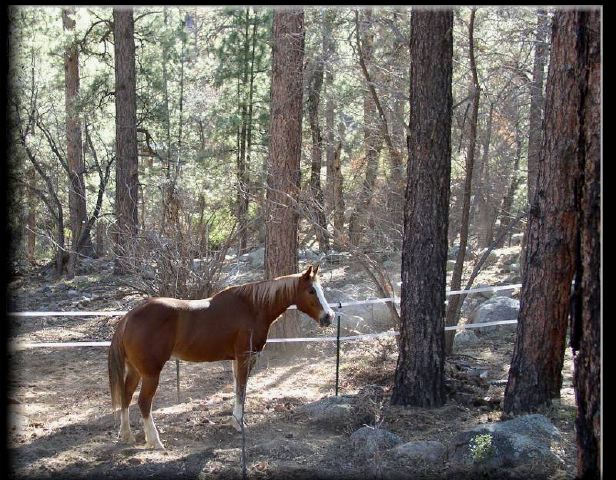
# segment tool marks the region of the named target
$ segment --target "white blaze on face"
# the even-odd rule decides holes
[[[313,283],[313,287],[314,287],[323,311],[329,314],[333,318],[335,315],[333,311],[329,306],[327,300],[326,300],[321,286],[319,282],[317,281]]]

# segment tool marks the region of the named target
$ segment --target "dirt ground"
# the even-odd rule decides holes
[[[10,353],[8,450],[11,470],[16,478],[168,478],[236,478],[242,476],[242,448],[244,444],[247,478],[458,478],[447,463],[420,467],[384,457],[366,464],[354,458],[349,437],[356,425],[335,429],[314,423],[301,411],[301,406],[335,394],[335,342],[304,344],[288,357],[267,346],[248,382],[245,439],[229,425],[233,404],[233,388],[230,362],[194,364],[182,361],[180,402],[177,398],[175,362],[171,361],[164,368],[152,412],[166,451],[146,450],[138,407],[133,403],[130,410],[131,425],[137,441],[134,445],[117,443],[119,419],[112,414],[107,377],[107,347],[43,348],[21,350]],[[482,335],[478,343],[456,351],[446,364],[448,404],[438,409],[404,408],[389,405],[397,354],[394,339],[343,343],[341,350],[340,395],[361,396],[382,420],[380,426],[400,436],[404,441],[437,440],[445,444],[457,433],[477,425],[502,419],[500,406],[514,341],[514,333],[498,337]],[[119,287],[106,278],[86,279],[80,289],[72,283],[67,288],[40,276],[22,279],[10,286],[14,310],[63,308],[91,310],[124,308],[136,300],[118,293]],[[21,341],[109,340],[118,318],[101,317],[58,317],[50,318],[12,318],[12,339]],[[562,433],[563,442],[558,447],[566,466],[550,478],[575,478],[574,394],[571,382],[572,360],[568,349],[561,399],[543,411]],[[325,334],[335,335],[332,326]]]

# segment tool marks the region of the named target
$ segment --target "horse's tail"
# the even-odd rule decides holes
[[[108,366],[109,380],[112,403],[112,407],[114,411],[122,408],[122,399],[124,394],[125,374],[125,353],[123,343],[123,335],[127,317],[123,317],[118,324],[112,338],[110,348],[108,354]]]

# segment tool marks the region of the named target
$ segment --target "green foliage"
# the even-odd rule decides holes
[[[473,460],[475,463],[479,463],[484,462],[495,454],[495,449],[492,443],[493,436],[488,433],[484,434],[477,435],[471,440],[470,445],[470,449]]]
[[[272,24],[274,12],[271,8],[219,8],[147,6],[134,8],[137,81],[137,111],[141,193],[140,204],[145,225],[157,227],[160,223],[163,189],[177,168],[176,184],[186,228],[198,220],[198,197],[203,195],[205,216],[216,215],[220,223],[210,230],[211,242],[221,242],[231,230],[237,187],[238,132],[243,120],[243,107],[252,106],[250,162],[247,166],[253,196],[263,194],[269,140]],[[80,90],[78,107],[94,147],[84,145],[88,213],[93,210],[98,190],[99,176],[93,153],[101,165],[115,157],[115,87],[112,7],[76,7],[74,32],[62,29],[62,8],[14,7],[9,8],[10,156],[15,177],[22,177],[30,162],[18,140],[17,116],[24,122],[35,108],[37,121],[45,127],[62,153],[65,149],[64,100],[64,48],[76,41],[80,57]],[[497,204],[510,183],[516,151],[515,130],[517,124],[523,137],[520,173],[522,180],[514,198],[514,209],[526,204],[525,176],[528,123],[529,78],[534,51],[535,10],[530,8],[478,8],[475,37],[481,91],[478,153],[480,157],[490,104],[494,104],[494,120],[488,163],[491,201]],[[319,116],[323,136],[325,124],[325,105],[328,98],[334,99],[336,136],[338,123],[346,126],[341,158],[347,209],[353,208],[363,173],[366,82],[359,67],[355,38],[354,9],[305,8],[305,68],[323,53],[323,20],[326,12],[333,20],[331,36],[336,49],[326,68],[334,74],[333,86],[322,93]],[[396,71],[392,50],[397,43],[408,49],[410,9],[387,7],[373,10],[374,62],[368,67],[375,76],[375,87],[387,113],[396,97],[404,102],[404,120],[408,122],[408,67],[404,64]],[[452,135],[452,186],[463,181],[468,125],[465,99],[469,93],[468,30],[469,7],[455,10],[453,95],[455,108]],[[55,186],[61,204],[68,210],[68,178],[41,129],[37,127],[28,132],[27,142]],[[303,122],[302,186],[309,180],[311,133],[307,119]],[[50,237],[55,222],[41,196],[36,197],[39,225]],[[115,188],[113,171],[103,202],[103,216],[112,220]],[[378,178],[381,185],[389,175],[388,151],[381,149]],[[17,184],[16,211],[20,211],[26,186]],[[250,219],[262,213],[254,200],[249,206]],[[23,222],[22,213],[10,217],[17,230]],[[404,154],[406,138],[398,138]],[[38,177],[37,189],[46,188]],[[249,78],[253,74],[251,100]],[[324,160],[322,184],[326,181]]]

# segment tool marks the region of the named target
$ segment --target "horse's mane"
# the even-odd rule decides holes
[[[274,279],[249,283],[242,285],[231,287],[226,290],[231,290],[235,293],[245,298],[255,305],[263,305],[275,303],[282,299],[291,299],[296,295],[298,280],[301,274],[287,275],[289,276],[278,277]]]

